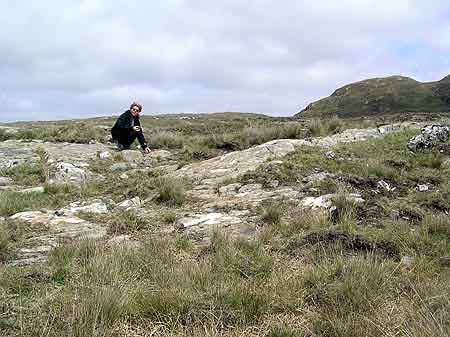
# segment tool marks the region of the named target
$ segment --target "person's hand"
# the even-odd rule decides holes
[[[142,128],[139,126],[135,126],[133,127],[134,131],[138,132],[142,131]]]
[[[151,151],[149,147],[147,147],[144,149],[144,153],[146,154],[149,154]]]

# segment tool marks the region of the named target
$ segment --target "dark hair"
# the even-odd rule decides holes
[[[133,107],[137,107],[139,110],[140,113],[142,110],[142,105],[136,102],[134,102],[130,105],[130,109],[131,111]]]

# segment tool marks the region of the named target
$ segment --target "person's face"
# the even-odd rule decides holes
[[[137,106],[133,106],[131,109],[131,113],[133,116],[134,117],[138,116],[140,112],[139,108]]]

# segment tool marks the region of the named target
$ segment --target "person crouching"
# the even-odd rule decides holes
[[[121,150],[129,149],[133,142],[137,138],[139,142],[144,153],[149,153],[151,151],[147,145],[139,119],[139,116],[142,110],[142,106],[134,101],[130,107],[130,109],[121,114],[115,123],[111,131],[112,138],[117,142],[118,149]]]

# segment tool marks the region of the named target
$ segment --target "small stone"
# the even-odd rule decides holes
[[[324,155],[326,159],[332,160],[336,158],[336,154],[332,151],[327,151]]]
[[[245,185],[240,188],[238,192],[241,193],[245,193],[254,192],[262,189],[262,184],[248,184],[250,185]]]
[[[99,158],[102,160],[106,160],[110,158],[111,158],[111,153],[107,151],[103,152],[102,151],[99,155]]]
[[[42,187],[38,187],[30,188],[19,191],[21,193],[43,193],[45,192],[45,188],[41,186]]]
[[[120,163],[116,163],[110,166],[110,171],[115,172],[124,172],[128,170],[129,169],[129,165],[127,163],[121,162]]]
[[[377,183],[377,187],[380,189],[383,189],[387,191],[393,191],[397,188],[394,187],[391,187],[389,183],[388,183],[383,180],[382,180]]]
[[[414,257],[408,256],[403,256],[401,259],[400,263],[407,269],[412,269],[413,266],[415,261]]]
[[[279,185],[279,181],[277,180],[273,180],[269,182],[268,185],[269,187],[273,188],[277,188]]]
[[[417,190],[420,192],[425,192],[429,191],[429,186],[425,184],[420,184],[417,186]]]
[[[133,208],[137,208],[141,206],[142,204],[142,203],[139,197],[135,197],[135,198],[127,200],[125,200],[119,204],[118,203],[117,207],[126,209],[127,210]]]

